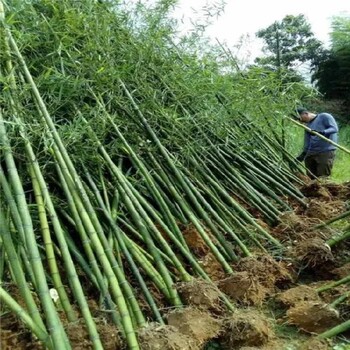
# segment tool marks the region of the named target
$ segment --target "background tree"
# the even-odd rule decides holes
[[[268,56],[257,58],[256,61],[259,65],[269,66],[278,70],[285,69],[295,71],[296,67],[302,63],[313,60],[315,58],[322,48],[322,44],[319,40],[315,38],[310,25],[303,14],[297,15],[299,16],[287,15],[281,22],[276,21],[268,27],[259,31],[256,33],[257,37],[263,39],[264,43],[263,52]]]
[[[333,99],[342,100],[346,108],[350,108],[350,17],[338,16],[333,18],[332,24],[331,43],[331,48],[318,58],[318,60],[314,62],[314,72],[312,78],[320,92],[323,94],[326,99]]]

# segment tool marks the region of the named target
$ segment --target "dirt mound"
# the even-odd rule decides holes
[[[350,291],[350,286],[347,284],[342,284],[340,285],[321,292],[319,294],[322,300],[326,303],[331,303],[336,299],[346,293]],[[333,280],[325,280],[321,281],[313,282],[309,285],[316,289],[331,285],[336,281]]]
[[[269,289],[273,289],[274,286],[279,283],[287,283],[292,281],[293,279],[291,275],[288,270],[284,267],[282,263],[275,261],[271,256],[267,255],[257,255],[259,256],[243,258],[239,261],[235,267],[237,271],[246,271],[250,276],[254,276],[258,278],[259,282],[264,286]]]
[[[340,320],[338,312],[327,304],[318,302],[301,302],[287,311],[288,323],[296,325],[297,327],[306,332],[313,333],[321,333],[333,327],[338,324]]]
[[[185,240],[192,253],[198,257],[198,261],[201,266],[204,270],[211,278],[213,280],[218,280],[224,278],[225,272],[221,264],[217,260],[211,250],[205,242],[193,224],[185,226],[181,226],[181,230]],[[216,238],[207,230],[207,233],[214,244],[217,242]]]
[[[176,327],[166,325],[152,324],[147,327],[139,330],[138,335],[141,350],[198,350],[200,349],[190,337],[181,333]]]
[[[183,334],[184,334],[195,340],[196,344],[201,345],[211,339],[216,337],[219,334],[221,326],[221,322],[213,317],[208,313],[192,308],[184,308],[186,309],[177,310],[168,314],[167,317],[168,325],[175,327]]]
[[[346,182],[341,184],[331,183],[326,183],[322,185],[328,190],[328,191],[332,196],[337,198],[340,200],[348,200],[350,197],[350,182]]]
[[[208,310],[214,312],[220,312],[224,310],[224,307],[220,297],[220,292],[216,285],[210,282],[200,279],[193,279],[192,281],[179,283],[176,286],[179,293],[183,301],[187,305],[192,306],[200,310]]]
[[[316,218],[310,217],[303,215],[299,215],[294,212],[287,212],[280,215],[280,224],[273,228],[271,233],[282,242],[292,240],[298,239],[313,230],[313,227],[318,224],[322,223],[322,221]]]
[[[184,238],[188,246],[195,255],[199,256],[203,256],[207,255],[210,251],[210,249],[192,223],[189,225],[181,227],[181,230]]]
[[[276,300],[285,306],[289,307],[294,306],[299,303],[302,302],[320,302],[321,300],[315,289],[305,285],[301,285],[296,287],[295,287],[285,291],[284,292],[277,295]]]
[[[42,350],[45,348],[35,337],[14,314],[2,312],[0,322],[0,349],[3,350],[25,350],[29,349],[36,350]]]
[[[300,189],[300,190],[303,194],[306,197],[319,198],[323,200],[329,200],[333,199],[331,194],[325,186],[326,185],[317,180],[315,180],[303,185]]]
[[[305,215],[312,218],[316,218],[320,220],[326,220],[330,218],[338,215],[341,213],[345,210],[345,206],[344,201],[337,200],[333,201],[325,202],[318,201],[320,200],[311,199],[309,202],[308,207],[305,211]]]
[[[244,305],[261,305],[269,293],[270,290],[264,286],[260,283],[258,277],[250,274],[246,271],[241,271],[243,272],[238,272],[227,278],[218,282],[218,285],[221,290],[230,297],[233,301],[238,302]]]
[[[268,296],[275,293],[276,285],[288,283],[293,280],[292,276],[282,263],[275,261],[270,255],[258,255],[254,257],[247,257],[240,260],[234,267],[237,272],[225,279],[218,282],[219,288],[226,294],[231,297],[234,301],[239,302],[244,305],[261,305],[266,298]]]
[[[267,343],[272,336],[272,332],[268,321],[264,316],[252,310],[240,310],[235,313],[229,318],[224,321],[222,333],[220,336],[220,342],[225,349],[232,349],[245,346],[248,347],[261,346]]]
[[[211,252],[206,255],[202,257],[198,260],[198,262],[204,270],[213,281],[216,281],[222,279],[226,274],[222,266],[217,260],[213,253],[212,254]]]
[[[83,319],[73,323],[69,323],[66,327],[66,331],[71,345],[73,350],[83,350],[91,348],[92,345]],[[106,323],[104,319],[95,319],[96,326],[104,349],[109,350],[113,350],[122,349],[122,342],[119,336],[118,331],[115,326],[110,324]]]
[[[296,260],[300,262],[304,267],[314,267],[325,264],[323,263],[334,261],[334,257],[329,246],[321,239],[316,237],[310,239],[299,241],[294,248],[294,253]]]

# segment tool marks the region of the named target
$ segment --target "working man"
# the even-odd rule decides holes
[[[312,178],[325,177],[330,176],[334,161],[336,147],[320,137],[305,130],[304,141],[304,145],[302,153],[296,159],[300,161],[305,161],[305,165],[308,170],[308,175]],[[304,108],[298,108],[297,111],[300,121],[307,124],[305,125],[312,130],[336,143],[338,138],[338,126],[333,116],[328,113],[323,113],[315,114],[310,112]]]

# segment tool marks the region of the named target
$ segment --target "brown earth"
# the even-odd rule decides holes
[[[211,316],[208,312],[204,312],[197,309],[191,308],[186,308],[178,310],[172,312],[167,315],[167,321],[168,325],[173,326],[179,330],[182,334],[187,335],[193,340],[200,346],[204,344],[209,340],[215,338],[219,334],[221,327],[221,321]]]
[[[183,334],[175,327],[167,325],[161,326],[158,324],[153,324],[146,328],[140,329],[138,335],[140,344],[142,350],[199,350],[200,348],[196,345],[195,341],[188,336]]]
[[[272,338],[273,334],[270,323],[262,314],[254,310],[243,309],[236,312],[229,318],[224,321],[223,329],[219,339],[224,349],[233,349],[245,346],[261,346],[267,343]]]
[[[344,202],[350,199],[350,182],[342,185],[309,181],[301,190],[307,198],[307,208],[296,204],[293,212],[283,213],[277,226],[271,228],[259,218],[265,229],[284,244],[285,250],[272,255],[256,250],[253,257],[244,257],[232,264],[233,274],[227,275],[195,228],[191,225],[181,228],[188,245],[213,282],[209,282],[195,277],[191,282],[174,284],[186,308],[168,312],[166,316],[167,325],[151,324],[147,327],[137,330],[142,350],[195,350],[204,349],[207,342],[211,340],[221,345],[219,349],[262,350],[285,350],[292,340],[294,350],[320,350],[331,349],[332,342],[314,339],[313,334],[318,334],[340,323],[345,319],[349,319],[350,309],[350,297],[335,309],[329,305],[338,297],[350,291],[350,284],[342,285],[322,293],[317,293],[317,288],[348,276],[350,272],[350,245],[346,242],[331,248],[325,243],[337,231],[331,227],[318,229],[314,227],[347,210]],[[29,349],[38,350],[44,348],[14,315],[3,310],[1,316],[0,333],[1,349]],[[109,320],[101,315],[96,295],[90,294],[88,302],[105,349],[125,349],[116,328]],[[83,320],[73,323],[64,323],[73,349],[92,349]],[[233,313],[228,312],[222,299],[221,291],[238,307]],[[287,335],[276,331],[282,326],[295,331]],[[23,305],[17,290],[11,286],[11,294]],[[214,236],[210,235],[213,242],[217,243]]]
[[[298,303],[287,311],[288,322],[297,326],[302,330],[311,333],[321,333],[335,326],[340,323],[339,313],[328,305],[324,303],[320,302],[307,302],[303,301]]]

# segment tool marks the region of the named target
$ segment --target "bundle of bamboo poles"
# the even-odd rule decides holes
[[[50,289],[55,289],[68,323],[83,318],[94,349],[103,349],[96,324],[88,304],[86,287],[79,274],[81,270],[89,282],[98,292],[111,321],[121,332],[129,349],[139,349],[137,331],[151,320],[164,324],[164,316],[159,298],[168,307],[181,308],[183,303],[175,286],[177,282],[188,282],[197,276],[211,283],[211,277],[206,271],[184,237],[182,227],[193,227],[227,275],[233,273],[232,263],[245,256],[250,256],[252,248],[279,253],[283,248],[280,242],[258,223],[253,213],[257,213],[271,225],[277,225],[281,211],[291,210],[287,198],[305,206],[304,198],[295,185],[302,183],[290,170],[290,165],[299,166],[271,133],[262,133],[252,120],[225,118],[219,123],[211,118],[209,111],[203,111],[203,117],[192,118],[201,111],[191,104],[191,96],[180,97],[181,84],[173,87],[154,69],[147,67],[137,72],[140,76],[147,73],[157,84],[123,78],[122,72],[112,77],[115,93],[101,89],[104,82],[91,77],[89,64],[72,58],[83,48],[81,32],[69,51],[66,40],[37,7],[31,5],[34,17],[39,14],[48,29],[47,37],[58,47],[55,53],[40,52],[40,42],[31,51],[18,36],[23,22],[16,26],[0,12],[1,28],[1,56],[0,75],[3,85],[0,106],[0,137],[1,157],[0,182],[2,197],[0,208],[2,265],[0,280],[14,282],[25,304],[20,304],[0,285],[0,298],[6,306],[18,315],[32,332],[50,349],[70,349],[71,345],[56,303],[50,295]],[[107,49],[104,56],[98,47],[101,64],[100,72],[116,70],[116,59]],[[45,77],[55,70],[60,70],[54,77],[62,83],[45,90]],[[74,81],[72,74],[77,74],[72,103],[64,99],[64,89]],[[51,62],[52,66],[42,77],[37,69]],[[228,310],[235,308],[222,292],[222,298]],[[70,1],[63,1],[62,5],[69,15]],[[52,5],[46,12],[58,10]],[[213,102],[219,108],[213,93]],[[135,50],[133,42],[128,48]],[[112,36],[100,39],[112,40]],[[58,61],[50,61],[54,55]],[[79,94],[85,95],[82,102]]]

